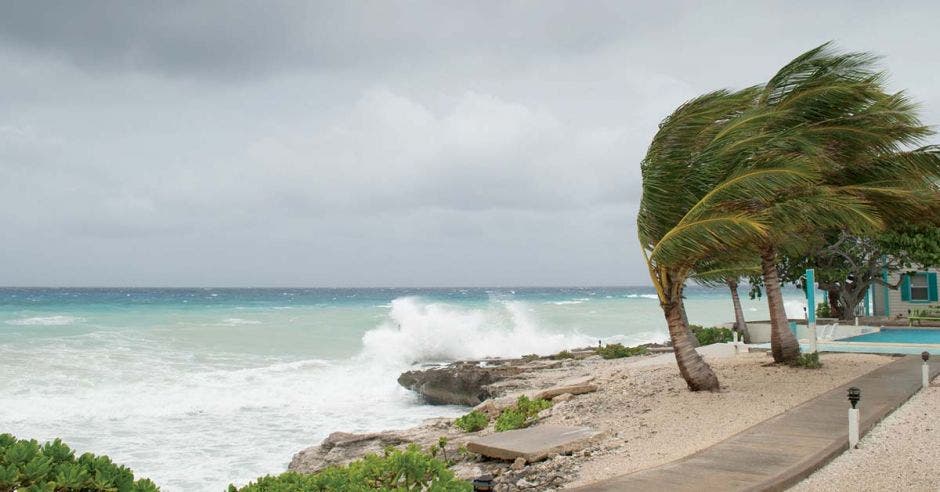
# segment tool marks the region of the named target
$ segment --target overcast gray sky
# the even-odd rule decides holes
[[[925,122],[940,123],[940,2],[533,2],[280,2],[276,1],[150,2],[64,1],[0,2],[0,285],[104,286],[375,286],[644,285],[650,283],[634,236],[640,160],[659,120],[683,101],[708,90],[759,83],[796,54],[830,39],[849,49],[882,54],[894,88],[905,89],[922,104]]]

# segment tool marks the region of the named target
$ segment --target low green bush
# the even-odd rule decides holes
[[[551,357],[556,360],[565,359],[574,359],[574,355],[569,351],[567,350],[563,350]]]
[[[466,432],[475,432],[483,429],[489,424],[489,416],[486,414],[477,410],[474,410],[457,419],[454,423],[455,426]]]
[[[114,464],[107,456],[96,456],[90,453],[86,453],[76,458],[73,450],[59,439],[41,445],[35,440],[19,440],[9,434],[0,434],[0,491],[6,492],[19,491],[81,491],[156,492],[160,489],[148,479],[135,480],[133,472],[126,467]]]
[[[495,421],[495,428],[496,432],[502,432],[522,428],[527,425],[527,418],[525,414],[513,408],[509,408],[502,411]]]
[[[696,337],[700,345],[703,346],[718,343],[733,342],[733,331],[727,328],[713,327],[704,327],[697,325],[689,325],[692,332]]]
[[[831,311],[828,302],[821,302],[817,304],[815,311],[816,316],[820,318],[829,318],[831,315]]]
[[[814,352],[812,353],[802,353],[792,364],[793,366],[798,367],[809,369],[818,369],[822,367],[822,364],[819,358],[819,352]]]
[[[302,474],[294,472],[288,472],[275,476],[269,475],[258,479],[241,488],[229,485],[228,492],[362,492],[379,490],[392,491],[468,492],[473,490],[469,482],[457,479],[444,462],[436,459],[420,450],[415,444],[404,450],[390,448],[384,452],[384,456],[370,454],[345,466],[330,467],[313,474]]]
[[[498,432],[523,428],[529,425],[531,419],[537,416],[540,411],[551,407],[552,403],[544,399],[538,399],[532,400],[524,395],[518,398],[514,406],[504,409],[497,418],[495,424],[495,430]]]
[[[600,355],[605,359],[612,359],[628,357],[640,355],[646,355],[649,350],[645,347],[640,346],[634,347],[626,347],[618,342],[613,344],[608,344],[603,347],[599,347],[594,351],[599,355]]]

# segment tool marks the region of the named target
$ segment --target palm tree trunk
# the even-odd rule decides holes
[[[692,331],[691,326],[688,320],[687,312],[684,305],[684,301],[680,298],[679,302],[680,304],[682,320],[686,327],[687,334],[693,347],[699,347],[700,343],[695,335]]]
[[[761,251],[762,270],[771,323],[771,349],[775,362],[791,362],[799,356],[800,350],[798,341],[789,328],[776,264],[776,249],[771,245],[766,245]]]
[[[726,282],[730,290],[734,308],[735,320],[735,328],[744,341],[748,339],[747,332],[747,326],[744,315],[743,310],[738,292],[738,283],[737,279],[727,278]]]
[[[682,306],[681,302],[674,302],[662,305],[667,322],[670,336],[681,375],[685,380],[691,391],[716,391],[720,389],[717,377],[701,356],[696,351],[690,339],[688,325],[683,321]]]

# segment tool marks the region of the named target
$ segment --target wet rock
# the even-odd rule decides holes
[[[482,366],[474,362],[452,364],[444,367],[404,372],[398,379],[399,384],[408,389],[417,392],[429,403],[436,404],[477,405],[489,398],[499,396],[490,386],[507,378],[517,375],[526,370],[523,366],[510,365]]]

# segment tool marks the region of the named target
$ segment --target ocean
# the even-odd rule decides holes
[[[243,484],[258,476],[283,472],[294,453],[320,441],[333,431],[362,432],[407,427],[431,417],[457,416],[464,408],[426,405],[395,382],[399,373],[419,364],[483,357],[554,353],[564,349],[617,341],[629,345],[668,339],[665,324],[653,288],[635,288],[363,289],[0,289],[0,432],[42,441],[60,437],[79,451],[106,454],[169,491],[221,491],[228,483]],[[691,323],[710,325],[728,322],[734,317],[727,289],[688,288],[687,309]],[[751,319],[767,319],[766,301],[749,299],[742,288],[745,315]],[[787,291],[790,316],[802,316],[801,294]]]

